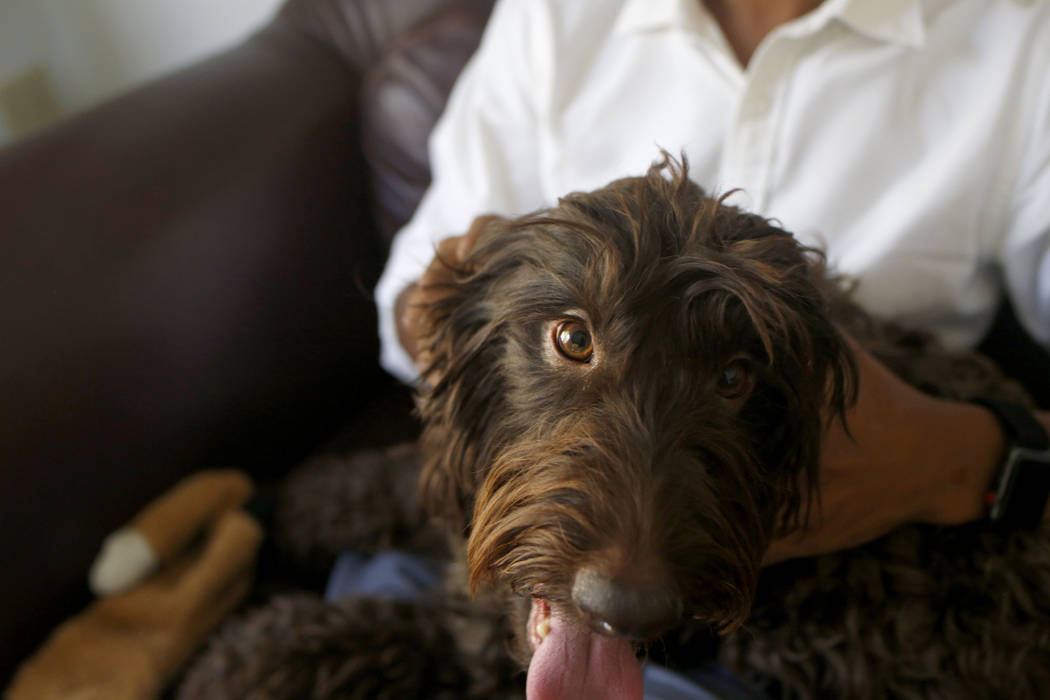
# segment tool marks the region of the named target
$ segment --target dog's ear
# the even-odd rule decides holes
[[[503,393],[498,361],[504,341],[487,294],[505,271],[492,261],[499,244],[495,243],[508,221],[494,215],[476,218],[466,238],[470,241],[470,251],[455,261],[446,261],[450,273],[440,294],[424,308],[421,344],[429,365],[422,372],[427,379],[417,396],[417,408],[423,423],[422,441],[424,461],[420,484],[423,506],[434,516],[451,521],[458,527],[469,528],[475,493],[493,448],[486,440],[485,426],[501,410]]]
[[[718,296],[703,303],[703,323],[720,326],[701,329],[706,335],[725,339],[726,349],[714,355],[736,359],[742,351],[748,359],[749,393],[739,413],[742,423],[753,427],[754,444],[773,490],[770,497],[778,514],[780,531],[797,528],[809,515],[809,506],[817,495],[820,439],[828,420],[843,419],[846,409],[856,397],[856,366],[851,349],[831,319],[830,306],[844,294],[828,276],[821,252],[801,245],[794,237],[763,218],[722,206],[704,241],[718,270],[705,284],[720,290]]]
[[[647,229],[681,232],[683,257],[675,262],[672,276],[687,282],[681,290],[689,336],[703,342],[705,358],[718,364],[709,368],[718,379],[736,363],[745,371],[739,384],[719,392],[721,401],[753,431],[753,443],[766,472],[772,511],[780,514],[780,528],[796,528],[808,514],[808,506],[816,496],[820,439],[825,422],[842,416],[855,395],[856,369],[851,350],[831,321],[830,306],[844,295],[828,277],[822,252],[801,245],[793,236],[764,218],[724,204],[732,192],[716,201],[689,179],[686,159],[676,160],[665,152],[663,160],[654,164],[646,178],[628,186],[641,188],[635,199],[646,204],[632,215]]]

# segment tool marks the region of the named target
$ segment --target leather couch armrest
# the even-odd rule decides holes
[[[86,599],[86,568],[103,536],[188,470],[229,463],[264,470],[297,459],[380,381],[370,288],[381,263],[358,136],[358,76],[331,51],[280,21],[237,48],[114,100],[0,152],[0,281],[0,511],[3,515],[0,558],[16,568],[0,581],[0,595],[11,601],[0,638],[0,668],[10,669],[58,619]]]

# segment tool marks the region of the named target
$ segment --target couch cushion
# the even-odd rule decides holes
[[[412,215],[430,181],[427,141],[432,128],[443,110],[453,83],[478,44],[486,22],[490,3],[462,1],[454,3],[396,40],[367,71],[362,89],[362,141],[365,157],[371,169],[379,228],[388,241]]]
[[[296,28],[332,51],[356,74],[364,71],[382,54],[394,39],[457,0],[288,0],[282,8],[278,17],[279,24]]]

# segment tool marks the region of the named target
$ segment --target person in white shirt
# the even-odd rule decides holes
[[[1031,336],[1050,346],[1050,2],[1042,0],[835,0],[731,1],[669,0],[499,0],[479,49],[463,73],[430,142],[433,183],[411,222],[398,234],[377,292],[384,367],[406,381],[416,378],[413,324],[443,266],[433,262],[436,248],[455,261],[469,249],[468,224],[479,214],[519,215],[551,204],[568,191],[593,189],[619,177],[644,173],[661,149],[688,156],[692,178],[714,194],[740,189],[729,202],[776,219],[803,242],[826,250],[831,267],[858,280],[857,300],[873,313],[935,332],[949,347],[970,347],[985,333],[1005,289]],[[1005,439],[991,414],[977,406],[930,399],[900,382],[860,349],[861,396],[849,417],[854,441],[832,427],[822,453],[823,508],[815,528],[774,544],[769,561],[857,544],[905,521],[960,523],[984,515],[983,496],[1002,461]],[[1050,427],[1050,413],[1037,418]]]

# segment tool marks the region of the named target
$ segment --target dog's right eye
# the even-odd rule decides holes
[[[566,320],[558,324],[554,329],[553,338],[554,344],[559,353],[571,360],[582,363],[589,362],[593,354],[593,343],[590,332],[581,322],[574,320]]]

